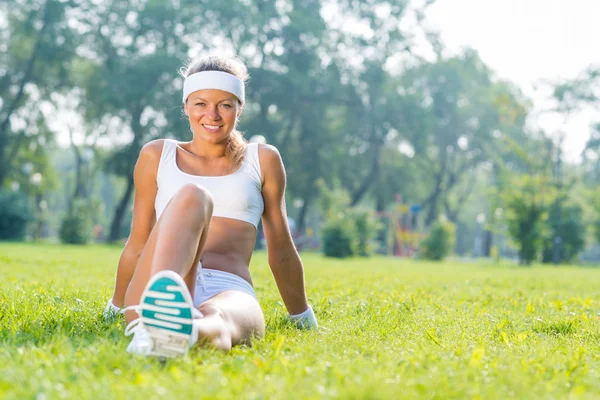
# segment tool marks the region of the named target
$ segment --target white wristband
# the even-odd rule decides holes
[[[300,314],[293,315],[289,315],[290,320],[296,324],[298,328],[310,329],[314,329],[318,328],[318,324],[315,315],[311,306],[309,306],[307,310]]]

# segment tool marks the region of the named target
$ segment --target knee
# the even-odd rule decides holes
[[[213,206],[213,198],[209,191],[202,187],[194,184],[186,184],[176,193],[173,199],[179,206],[189,210],[189,209],[200,210],[204,216],[209,218],[212,214]]]

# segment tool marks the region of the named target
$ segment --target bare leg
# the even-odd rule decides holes
[[[225,291],[209,299],[198,307],[204,317],[194,322],[198,332],[198,343],[212,346],[228,352],[234,346],[240,344],[250,344],[253,338],[260,338],[264,337],[265,327],[264,316],[258,302],[249,294],[237,291]]]
[[[205,189],[190,184],[185,186],[174,195],[154,227],[142,252],[125,296],[125,306],[138,305],[145,286],[153,275],[162,270],[172,270],[182,276],[193,296],[197,267],[202,248],[206,240],[213,208],[212,197]],[[128,311],[125,316],[128,323],[137,318],[137,314],[133,311]]]

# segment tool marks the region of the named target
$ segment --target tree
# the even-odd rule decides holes
[[[462,55],[450,58],[442,58],[434,62],[424,63],[408,70],[399,78],[398,89],[406,100],[400,103],[404,108],[399,112],[405,116],[403,130],[415,150],[415,162],[421,172],[421,180],[429,185],[428,193],[422,204],[427,207],[426,225],[432,223],[440,213],[441,206],[449,217],[457,218],[461,207],[472,190],[472,185],[460,185],[467,173],[495,161],[502,150],[504,136],[523,136],[523,128],[528,108],[519,92],[509,84],[494,79],[493,74],[474,51],[467,51]],[[464,190],[455,196],[457,202],[450,204],[450,193],[458,188]]]
[[[341,100],[342,92],[338,68],[335,64],[324,62],[323,48],[328,33],[320,12],[322,4],[316,0],[306,1],[294,1],[275,7],[272,2],[256,1],[247,7],[243,23],[235,24],[239,16],[227,21],[232,25],[225,27],[232,32],[225,36],[243,57],[250,68],[251,84],[245,114],[242,119],[242,129],[265,136],[268,143],[275,145],[281,153],[289,175],[288,192],[291,198],[300,197],[303,201],[297,220],[299,231],[303,230],[307,211],[318,197],[316,183],[319,178],[327,179],[331,174],[330,161],[337,145],[336,138],[330,129],[333,106]]]
[[[35,143],[44,146],[51,138],[50,132],[46,127],[41,105],[45,103],[52,93],[68,85],[68,72],[78,40],[67,24],[69,16],[79,1],[39,0],[27,1],[15,0],[10,2],[2,1],[0,5],[6,18],[0,24],[0,49],[5,56],[0,59],[0,187],[6,185],[7,177],[19,173],[16,160],[20,152]]]
[[[545,223],[548,217],[547,211],[554,199],[554,192],[546,177],[542,175],[522,175],[524,176],[510,178],[511,186],[504,194],[506,209],[506,217],[509,233],[518,246],[520,262],[525,265],[529,265],[538,259],[544,239],[548,234],[547,227]]]
[[[225,13],[224,5],[218,12],[233,23],[227,38],[251,66],[251,89],[248,93],[253,107],[248,107],[241,126],[251,132],[258,132],[280,149],[290,177],[289,188],[290,197],[303,199],[298,221],[301,231],[307,211],[315,202],[317,195],[316,181],[322,177],[330,184],[340,171],[345,175],[342,184],[354,194],[352,204],[356,204],[368,194],[382,174],[381,162],[392,157],[382,157],[392,125],[388,122],[395,117],[394,104],[385,97],[394,90],[388,86],[389,78],[385,68],[386,60],[405,52],[409,42],[400,30],[399,23],[406,13],[408,1],[383,1],[375,7],[370,1],[325,3],[314,1],[293,1],[275,6],[271,2],[259,1],[251,2],[244,10],[244,22],[239,24],[235,12]],[[348,30],[338,22],[350,19],[367,27],[362,32]],[[376,31],[379,39],[375,44],[368,37]],[[252,34],[242,34],[243,29]],[[380,204],[385,201],[379,196]]]
[[[600,65],[591,65],[579,74],[576,78],[559,82],[553,84],[553,96],[557,104],[555,111],[563,113],[568,113],[592,106],[597,105],[600,101]]]
[[[543,263],[551,263],[555,261],[555,238],[561,237],[559,262],[569,263],[574,261],[585,245],[586,228],[583,216],[583,209],[579,205],[571,203],[560,203],[556,202],[550,208],[547,222],[548,226],[547,230],[548,236],[544,239],[542,259]]]
[[[115,209],[108,237],[109,242],[119,239],[122,221],[126,213],[133,190],[133,170],[138,154],[145,143],[158,137],[183,135],[189,129],[181,115],[180,85],[182,80],[176,74],[186,56],[188,46],[181,36],[189,26],[183,25],[182,19],[191,13],[197,18],[196,8],[185,9],[186,4],[166,1],[162,2],[144,1],[131,4],[114,0],[79,8],[80,29],[85,41],[85,47],[88,57],[77,64],[75,71],[77,83],[86,93],[79,107],[89,124],[101,124],[116,119],[120,122],[121,129],[109,135],[119,144],[107,161],[107,170],[126,179],[126,187]]]

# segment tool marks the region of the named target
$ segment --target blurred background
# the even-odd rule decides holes
[[[212,54],[237,56],[248,66],[251,77],[240,127],[248,140],[272,144],[280,150],[288,171],[287,206],[291,228],[298,248],[337,257],[368,256],[376,253],[404,257],[510,260],[521,263],[593,263],[600,260],[600,103],[600,53],[595,38],[600,37],[600,3],[592,1],[394,0],[234,0],[226,2],[175,0],[0,0],[0,240],[66,243],[123,243],[130,231],[133,190],[132,170],[142,145],[156,138],[192,139],[180,102],[182,81],[177,72],[189,58]],[[259,228],[257,249],[265,245]]]

